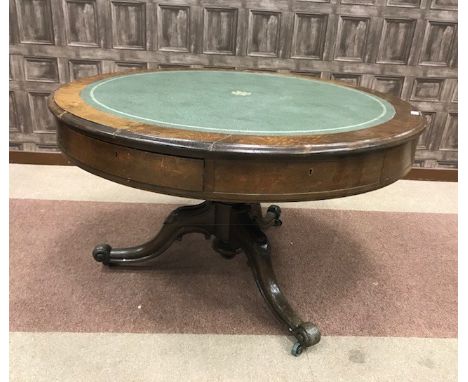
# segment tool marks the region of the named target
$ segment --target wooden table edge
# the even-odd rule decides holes
[[[425,126],[425,119],[421,116],[411,115],[412,106],[398,98],[360,87],[355,87],[335,81],[320,80],[359,90],[376,95],[390,102],[395,108],[397,115],[392,120],[370,128],[350,132],[318,135],[272,136],[216,134],[177,129],[139,123],[110,115],[93,108],[85,103],[79,96],[80,90],[91,83],[109,77],[127,75],[128,71],[95,76],[75,81],[56,90],[49,100],[49,108],[60,121],[93,137],[125,146],[129,145],[143,150],[201,157],[230,156],[236,155],[303,156],[328,153],[332,154],[356,152],[397,145],[421,133]],[[91,113],[96,116],[94,121],[88,120],[77,114],[84,108],[92,108]],[[72,100],[64,99],[63,90],[68,86],[78,86],[72,93]],[[303,78],[318,81],[305,75],[279,73],[283,75]],[[162,70],[142,70],[129,73],[153,72]],[[72,113],[66,106],[73,102]],[[198,71],[204,69],[180,69],[185,70]],[[247,72],[259,72],[248,70]]]

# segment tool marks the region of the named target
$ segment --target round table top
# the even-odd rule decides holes
[[[423,127],[422,118],[412,111],[409,104],[396,98],[367,89],[351,87],[343,83],[319,80],[307,76],[262,72],[219,70],[160,70],[106,74],[76,81],[63,86],[56,91],[50,104],[52,112],[61,120],[102,139],[110,139],[121,144],[136,147],[141,146],[150,151],[183,152],[195,155],[236,153],[253,154],[304,155],[325,152],[344,152],[364,150],[397,143],[419,133]]]
[[[90,105],[98,110],[135,121],[172,128],[196,131],[230,134],[263,135],[294,135],[329,134],[363,129],[378,125],[392,119],[395,114],[395,109],[388,101],[369,93],[336,84],[296,77],[275,74],[227,71],[186,71],[182,70],[138,73],[104,79],[87,85],[81,92],[81,98]]]

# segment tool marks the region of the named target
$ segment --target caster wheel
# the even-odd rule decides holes
[[[108,266],[110,262],[110,258],[111,246],[107,244],[100,244],[95,247],[92,254],[94,258],[97,262],[100,262]]]
[[[270,205],[267,210],[267,212],[274,214],[275,218],[275,220],[279,220],[279,218],[281,214],[281,208],[279,206],[275,205]]]
[[[282,225],[282,221],[279,219],[275,219],[273,225],[277,227],[281,226]]]
[[[304,322],[295,329],[294,335],[300,344],[304,347],[309,347],[314,345],[319,342],[321,338],[321,334],[318,328],[313,324],[309,322]]]
[[[298,342],[296,342],[293,346],[291,352],[291,354],[297,357],[298,356],[303,353],[303,346]]]

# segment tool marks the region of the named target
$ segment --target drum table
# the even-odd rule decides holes
[[[106,265],[132,265],[144,263],[160,255],[177,239],[188,233],[200,233],[212,239],[212,248],[222,256],[229,259],[242,251],[246,255],[260,292],[276,316],[296,339],[292,353],[297,356],[306,348],[320,342],[320,332],[316,326],[299,318],[290,306],[277,283],[272,267],[270,244],[263,230],[270,226],[281,226],[280,207],[272,205],[263,213],[260,203],[304,201],[340,197],[366,192],[386,186],[404,176],[411,168],[417,140],[424,127],[424,119],[409,104],[389,95],[336,82],[319,80],[305,76],[264,72],[196,69],[192,70],[163,70],[106,74],[79,80],[60,87],[50,99],[49,107],[59,121],[57,134],[59,146],[72,162],[91,173],[122,184],[159,193],[205,200],[202,204],[177,208],[165,220],[159,233],[147,243],[127,248],[113,248],[107,244],[97,245],[93,252],[95,260]]]

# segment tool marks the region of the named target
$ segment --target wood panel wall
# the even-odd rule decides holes
[[[46,106],[47,98],[58,85],[84,76],[136,68],[181,67],[207,67],[252,68],[271,71],[297,72],[320,78],[340,80],[394,94],[410,102],[426,116],[429,126],[419,142],[415,167],[457,168],[457,0],[170,0],[163,2],[152,0],[10,0],[10,150],[45,152],[56,151],[55,122]]]

